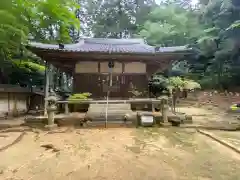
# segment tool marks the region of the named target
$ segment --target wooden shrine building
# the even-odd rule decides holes
[[[91,38],[79,39],[79,42],[75,44],[61,44],[57,45],[37,43],[31,43],[27,48],[40,57],[60,70],[72,76],[73,78],[73,93],[77,93],[88,92],[92,93],[91,98],[104,98],[108,89],[110,77],[109,74],[109,65],[113,65],[112,72],[112,84],[110,97],[115,98],[129,98],[129,88],[134,88],[140,91],[146,90],[149,77],[154,73],[158,71],[162,71],[169,67],[172,62],[181,58],[190,51],[185,46],[175,47],[163,47],[157,48],[149,45],[142,39],[113,39]]]

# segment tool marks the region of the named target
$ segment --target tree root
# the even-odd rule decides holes
[[[47,150],[52,150],[54,152],[58,152],[61,150],[57,148],[52,144],[44,144],[46,145],[41,145],[41,147],[45,148]]]
[[[228,127],[230,128],[220,127],[206,126],[200,125],[202,126],[196,125],[189,125],[191,126],[185,125],[181,125],[177,128],[186,129],[198,129],[207,130],[211,130],[226,131],[234,132],[236,131],[240,131],[240,127]],[[171,125],[163,125],[165,126],[161,126],[161,128],[171,128]]]
[[[197,132],[198,132],[203,135],[210,138],[216,142],[217,142],[226,147],[234,151],[239,154],[240,154],[240,149],[237,148],[231,144],[223,140],[222,140],[214,135],[211,134],[205,131],[198,129],[197,128]]]
[[[26,134],[26,132],[22,132],[13,142],[5,146],[0,148],[0,152],[1,152],[16,144],[22,140],[24,135]]]
[[[31,132],[32,130],[32,128],[20,128],[22,129],[16,128],[6,128],[8,129],[4,129],[0,130],[0,133],[14,132],[27,132],[25,131]]]

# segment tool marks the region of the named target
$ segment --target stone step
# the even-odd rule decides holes
[[[127,111],[132,109],[130,108],[120,108],[112,107],[108,107],[108,109],[107,107],[108,111]],[[106,110],[106,107],[103,107],[99,108],[89,108],[88,111],[105,111]]]
[[[114,103],[116,104],[112,103],[114,104],[109,104],[107,105],[121,106],[128,106],[131,104],[129,103]],[[91,106],[98,106],[105,105],[108,103],[100,103],[102,104],[98,103],[100,104],[91,104]]]
[[[91,104],[86,115],[87,119],[89,119],[93,121],[105,121],[106,117],[105,116],[106,110],[106,106],[108,110],[108,120],[111,121],[123,121],[124,115],[132,112],[131,109],[131,105],[129,104],[110,104],[109,103],[108,108],[106,104]]]
[[[108,109],[131,109],[131,105],[129,104],[108,104]],[[105,104],[92,104],[89,106],[89,110],[92,109],[106,109],[107,105]]]
[[[130,109],[131,110],[128,109],[107,109],[108,112],[117,112],[115,113],[128,112],[132,110]],[[89,112],[93,113],[91,112],[95,112],[102,113],[100,112],[105,113],[106,111],[106,109],[89,109],[87,112],[91,113]]]
[[[122,120],[124,119],[119,117],[115,118],[110,118],[108,117],[107,121],[110,122],[125,122]],[[93,119],[92,122],[106,121],[105,117],[97,117]]]
[[[126,113],[130,113],[133,111],[107,111],[107,114],[110,115],[125,115]],[[105,115],[106,113],[105,109],[104,111],[91,111],[87,112],[87,115],[97,115],[97,114],[101,115]]]
[[[106,114],[105,113],[103,114],[93,113],[95,114],[91,113],[93,114],[87,114],[86,117],[92,119],[96,118],[100,118],[104,117],[105,119]],[[107,115],[108,119],[112,119],[111,118],[113,119],[118,118],[122,119],[126,114],[127,113],[121,114],[114,114],[108,113]]]
[[[96,114],[88,114],[87,117],[87,119],[91,119],[93,121],[105,120],[106,118],[105,114],[100,114],[102,115]],[[123,121],[124,119],[124,115],[126,114],[116,114],[118,115],[114,114],[108,114],[107,118],[108,118],[109,121],[116,121],[120,120]]]
[[[133,111],[130,109],[107,109],[108,112],[116,112],[117,113],[126,112]],[[100,112],[105,113],[106,111],[106,109],[89,109],[88,112]]]
[[[115,121],[114,121],[109,122],[108,120],[107,125],[105,121],[94,121],[92,122],[88,122],[86,125],[87,128],[103,128],[107,127],[108,128],[127,127],[132,127],[135,125],[131,122]]]

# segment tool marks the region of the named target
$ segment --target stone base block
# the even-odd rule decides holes
[[[193,123],[193,119],[191,115],[186,115],[185,117],[185,121],[184,119],[183,123],[188,124],[192,124]]]
[[[54,124],[50,125],[46,125],[43,127],[47,130],[53,130],[58,128],[58,125],[57,124]]]

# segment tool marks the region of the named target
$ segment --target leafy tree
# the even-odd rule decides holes
[[[178,76],[170,77],[166,77],[162,75],[154,75],[150,81],[149,84],[149,91],[156,97],[167,93],[169,96],[174,89],[177,90],[183,91],[184,90],[189,90],[200,89],[201,87],[201,85],[197,82],[193,80],[184,78]]]
[[[1,0],[0,13],[0,17],[1,15],[0,22],[0,57],[3,59],[7,59],[10,54],[15,53],[19,50],[21,42],[25,42],[27,39],[28,28],[27,28],[25,23],[24,23],[23,19],[18,12],[18,2],[11,1],[7,0],[3,0],[2,2]]]
[[[1,76],[2,83],[12,82],[13,83],[21,83],[18,79],[22,72],[22,76],[29,76],[25,79],[32,79],[32,82],[27,85],[32,85],[33,82],[38,79],[34,68],[30,68],[38,64],[38,67],[42,67],[40,61],[35,61],[35,57],[25,49],[23,45],[27,43],[28,39],[34,41],[51,43],[55,43],[59,42],[68,43],[72,41],[70,34],[70,28],[74,27],[77,31],[79,28],[80,22],[75,16],[75,12],[79,7],[74,0],[20,0],[2,0],[0,10],[1,19],[0,20],[0,50]],[[19,62],[15,63],[14,59],[25,59]],[[23,68],[26,64],[25,60],[28,62],[29,68]],[[41,72],[38,76],[43,75]]]
[[[22,86],[42,86],[44,82],[44,76],[45,66],[41,65],[40,65],[29,60],[13,60],[12,63],[12,70],[10,73],[11,79],[10,83],[13,84],[18,84]]]
[[[201,32],[201,27],[197,20],[197,16],[191,9],[187,11],[184,7],[170,1],[171,2],[161,4],[161,5],[153,9],[149,15],[147,21],[145,22],[143,27],[139,33],[140,36],[145,38],[149,43],[153,45],[168,46],[172,46],[185,45],[194,42],[195,38],[197,38]]]
[[[92,35],[95,37],[101,37],[105,38],[109,37],[116,38],[128,38],[133,36],[133,34],[137,33],[139,28],[146,19],[147,15],[150,11],[153,6],[155,5],[154,0],[94,0],[79,0],[83,5],[79,13],[78,12],[80,18],[85,20],[86,27],[82,29],[84,34],[88,35]]]
[[[189,1],[177,0],[168,0],[157,7],[150,13],[147,20],[139,33],[140,37],[145,37],[150,44],[160,46],[191,45],[195,51],[193,55],[186,57],[180,64],[188,62],[187,65],[183,68],[179,66],[179,64],[174,66],[175,70],[188,71],[188,77],[190,77],[200,81],[205,86],[211,85],[213,87],[227,88],[231,85],[238,85],[240,76],[239,71],[240,63],[239,59],[240,39],[240,3],[236,0],[217,0],[213,1],[209,0],[202,0],[194,7]]]
[[[209,76],[211,80],[209,83],[212,83],[220,86],[220,88],[228,88],[230,84],[239,84],[234,80],[238,79],[240,74],[236,72],[239,71],[239,50],[240,46],[239,42],[240,38],[240,25],[239,21],[240,17],[240,5],[239,1],[233,0],[215,0],[217,1],[202,0],[200,3],[200,8],[201,12],[200,18],[200,22],[204,24],[205,28],[204,32],[197,42],[197,47],[203,60],[204,72],[203,70],[204,77]]]

